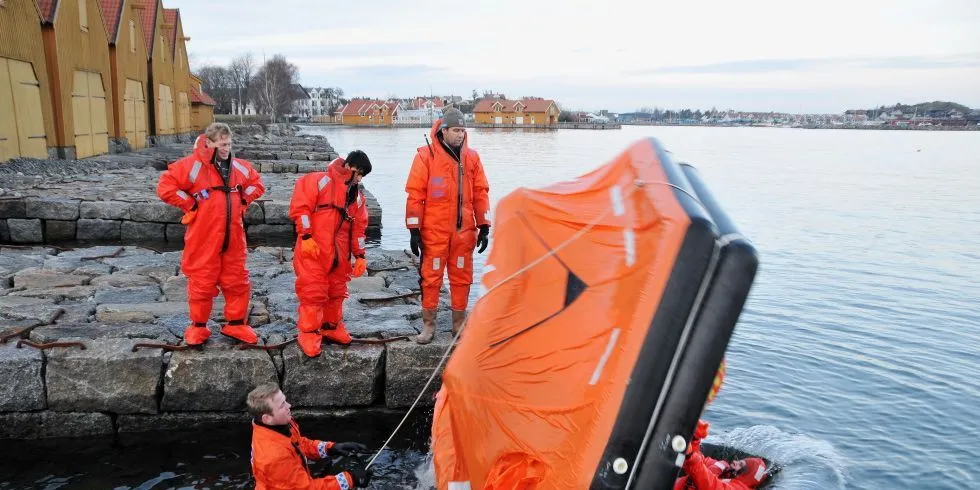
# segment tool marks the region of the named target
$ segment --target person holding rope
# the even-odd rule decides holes
[[[266,383],[256,387],[247,395],[247,406],[252,419],[251,469],[256,482],[256,490],[293,490],[297,489],[320,490],[348,490],[356,488],[366,488],[372,477],[370,470],[352,469],[321,478],[313,478],[309,466],[309,460],[320,460],[337,455],[345,456],[366,451],[366,446],[353,442],[335,442],[307,439],[301,434],[299,426],[291,416],[290,405],[277,385],[273,383]]]
[[[201,345],[208,339],[211,333],[207,326],[215,297],[220,289],[225,298],[224,315],[226,322],[220,333],[248,344],[257,344],[257,335],[247,323],[251,286],[246,266],[247,250],[244,217],[247,207],[266,192],[261,177],[250,162],[234,157],[232,153],[232,131],[226,123],[212,123],[196,141],[193,153],[170,164],[159,178],[157,194],[166,203],[184,211],[181,223],[187,226],[185,233],[181,269],[188,279],[187,290],[191,325],[183,332],[186,345]]]
[[[359,277],[366,272],[365,245],[365,233],[368,221],[368,212],[364,196],[360,189],[360,180],[371,172],[373,166],[364,151],[356,150],[349,153],[346,158],[336,158],[325,171],[309,173],[298,179],[295,184],[289,210],[290,219],[295,223],[297,235],[293,257],[293,264],[296,275],[295,289],[299,300],[297,343],[306,356],[315,357],[320,354],[322,339],[345,345],[352,341],[343,321],[343,302],[347,295],[350,276]]]
[[[478,246],[482,254],[488,245],[491,221],[490,214],[489,185],[478,153],[469,147],[462,114],[458,109],[450,108],[432,125],[431,132],[432,142],[418,148],[405,187],[407,194],[405,223],[411,235],[410,246],[413,254],[420,257],[419,266],[422,306],[423,331],[412,339],[420,344],[431,343],[435,332],[436,316],[443,279],[447,266],[450,285],[453,333],[457,334],[465,321],[470,287],[473,281],[473,251]]]

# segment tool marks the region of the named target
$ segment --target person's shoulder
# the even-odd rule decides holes
[[[258,172],[258,170],[253,162],[239,157],[234,157],[233,162],[241,165],[246,166],[252,170]]]

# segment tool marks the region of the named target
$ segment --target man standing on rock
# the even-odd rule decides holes
[[[452,326],[454,334],[458,333],[465,319],[469,293],[473,278],[472,254],[477,245],[481,254],[488,245],[490,222],[489,185],[478,153],[467,146],[467,136],[462,113],[451,107],[431,128],[432,143],[418,148],[407,181],[406,225],[412,235],[410,243],[413,254],[420,255],[423,331],[412,339],[424,345],[433,339],[440,291],[447,266],[451,291]]]
[[[336,158],[324,172],[313,172],[300,177],[295,184],[288,214],[296,225],[297,239],[294,247],[293,264],[296,275],[295,287],[299,302],[297,339],[300,349],[309,357],[320,355],[322,339],[347,345],[352,341],[343,321],[343,302],[346,297],[351,276],[359,277],[366,272],[365,247],[365,232],[368,222],[368,212],[364,196],[360,189],[360,180],[372,171],[371,161],[363,151],[356,150],[349,153],[346,159]],[[355,260],[351,266],[352,255]]]
[[[232,132],[227,124],[213,122],[197,140],[192,154],[170,164],[160,177],[157,192],[162,201],[179,208],[185,213],[180,222],[186,225],[181,270],[188,278],[188,299],[191,324],[183,334],[187,345],[201,345],[211,336],[207,324],[219,286],[225,299],[224,316],[226,323],[220,330],[222,334],[246,343],[255,344],[258,336],[246,322],[251,290],[248,271],[246,267],[247,251],[244,217],[248,205],[263,195],[265,189],[260,176],[251,163],[234,157],[232,153]]]

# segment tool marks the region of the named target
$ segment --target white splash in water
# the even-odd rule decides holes
[[[419,465],[415,468],[414,473],[418,483],[414,488],[414,490],[434,490],[436,486],[436,481],[433,458],[431,451],[425,455],[425,456]]]
[[[806,435],[786,433],[774,427],[760,425],[744,428],[737,428],[729,432],[717,435],[713,434],[704,441],[708,443],[723,445],[766,458],[781,468],[768,490],[816,490],[843,489],[846,481],[844,459],[840,456],[829,442],[812,438]]]

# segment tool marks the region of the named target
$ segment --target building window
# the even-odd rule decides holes
[[[129,34],[130,52],[135,54],[136,50],[135,48],[136,38],[136,25],[134,20],[130,20],[129,25]]]
[[[88,32],[89,25],[88,21],[87,10],[87,0],[78,0],[78,7],[79,13],[80,27],[83,32]]]

